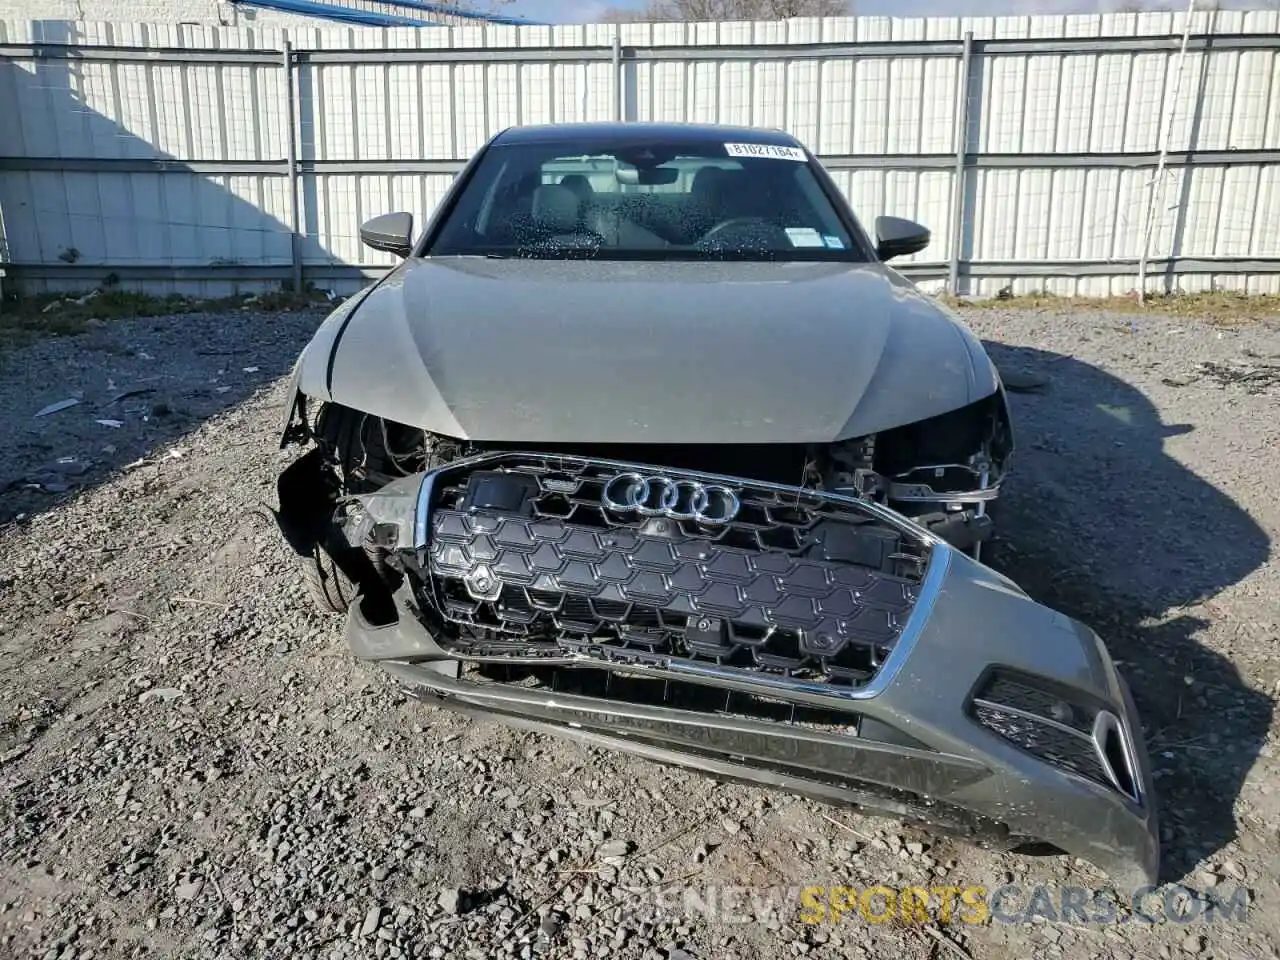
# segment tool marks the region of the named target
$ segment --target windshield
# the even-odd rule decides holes
[[[800,148],[767,145],[702,142],[621,146],[562,142],[495,145],[484,154],[428,252],[432,256],[478,255],[541,258],[656,259],[864,260]]]

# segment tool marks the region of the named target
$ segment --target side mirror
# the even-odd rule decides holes
[[[401,257],[408,256],[412,248],[413,215],[404,211],[382,215],[366,221],[360,228],[360,237],[363,243],[376,250],[388,252]]]
[[[877,256],[883,261],[917,252],[927,247],[931,240],[930,231],[924,226],[915,222],[901,218],[888,216],[881,216],[876,218]]]

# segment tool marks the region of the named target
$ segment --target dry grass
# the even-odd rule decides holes
[[[954,308],[961,310],[1002,309],[1069,311],[1079,309],[1101,310],[1109,312],[1197,318],[1225,325],[1247,323],[1259,320],[1280,318],[1280,295],[1268,294],[1251,295],[1220,291],[1211,293],[1148,295],[1145,304],[1139,304],[1135,296],[1096,298],[1074,297],[1060,297],[1046,292],[1009,297],[969,300],[943,295],[938,299]]]
[[[78,294],[46,294],[18,299],[0,306],[0,350],[20,345],[40,336],[69,336],[83,333],[95,325],[113,320],[201,312],[224,312],[248,306],[256,311],[275,312],[313,307],[328,300],[320,293],[297,294],[281,291],[217,299],[199,299],[176,295],[157,297],[124,290],[107,290],[82,303],[77,303]]]
[[[22,298],[0,306],[0,351],[26,343],[37,336],[64,336],[81,334],[98,323],[119,319],[201,312],[224,312],[248,306],[257,311],[274,312],[314,307],[328,301],[319,291],[300,294],[284,291],[209,300],[175,295],[159,297],[121,290],[106,290],[82,304],[76,302],[77,294],[48,294]],[[1102,310],[1121,313],[1195,317],[1227,326],[1280,318],[1280,295],[1248,295],[1226,292],[1209,293],[1148,296],[1146,304],[1141,306],[1133,296],[1101,298],[1061,297],[1046,293],[977,300],[940,296],[939,300],[959,310],[1003,309],[1069,311],[1080,309]],[[61,304],[49,312],[44,311],[53,303]]]

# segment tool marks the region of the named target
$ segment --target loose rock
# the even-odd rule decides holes
[[[89,334],[0,349],[0,825],[0,956],[124,956],[145,940],[172,956],[314,956],[321,958],[586,958],[810,956],[892,960],[910,951],[959,956],[896,926],[798,925],[795,900],[752,904],[776,883],[933,884],[987,877],[1031,887],[1105,886],[1097,868],[1065,858],[1006,857],[842,810],[468,717],[410,699],[375,667],[353,661],[342,640],[343,619],[316,612],[271,515],[277,475],[302,449],[279,450],[279,425],[291,364],[325,312],[273,314],[251,308],[107,322]],[[964,313],[998,363],[1050,379],[1048,391],[1015,394],[1016,470],[1001,501],[1000,537],[982,555],[1035,596],[1099,631],[1133,689],[1155,750],[1166,874],[1221,896],[1248,882],[1258,895],[1245,924],[1117,924],[1082,932],[1060,925],[949,925],[971,957],[1255,957],[1280,942],[1270,855],[1280,835],[1280,772],[1273,718],[1280,565],[1270,545],[1280,542],[1280,454],[1275,447],[1274,386],[1233,374],[1170,388],[1159,381],[1209,361],[1251,374],[1280,352],[1280,327],[1265,318],[1227,327],[1159,317],[1076,308],[1012,309],[1004,305]],[[737,889],[748,896],[723,908],[760,917],[728,924],[679,900]],[[65,396],[81,404],[34,420],[33,411]]]

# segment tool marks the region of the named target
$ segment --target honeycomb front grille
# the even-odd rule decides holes
[[[455,630],[443,639],[460,655],[538,660],[573,654],[609,662],[660,665],[677,658],[812,681],[858,686],[874,676],[894,646],[915,604],[929,548],[852,505],[808,491],[785,493],[743,482],[738,492],[743,507],[734,522],[709,528],[687,519],[617,517],[600,505],[603,486],[619,467],[590,461],[534,460],[507,455],[511,471],[533,486],[517,511],[468,507],[466,472],[440,478],[432,508],[426,567],[430,603]]]

